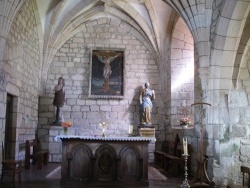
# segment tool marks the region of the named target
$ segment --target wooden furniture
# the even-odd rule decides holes
[[[173,155],[174,152],[175,154],[175,149],[174,145],[175,147],[175,142],[169,141],[164,141],[162,145],[162,149],[160,151],[158,150],[154,151],[154,154],[155,164],[159,164],[163,167],[161,168],[165,168],[166,166],[164,159],[164,155],[166,154]],[[177,147],[177,142],[176,145]]]
[[[242,178],[243,176],[242,181],[242,185],[229,185],[226,187],[231,188],[250,188],[250,168],[243,166],[241,166]],[[246,181],[247,179],[247,183]]]
[[[61,177],[61,184],[66,185],[81,185],[91,184],[91,186],[115,186],[123,185],[127,186],[132,185],[136,186],[139,185],[149,185],[148,180],[148,145],[150,141],[155,141],[155,138],[149,137],[98,137],[76,136],[65,136],[61,135],[56,137],[56,140],[61,139],[62,141],[62,154]]]
[[[164,168],[165,166],[164,161],[164,157],[163,157],[165,153],[169,153],[169,154],[173,153],[177,153],[173,150],[175,150],[178,143],[180,143],[180,140],[178,134],[176,134],[175,139],[174,141],[165,141],[163,142],[161,150],[158,150],[154,151],[154,155],[155,163],[158,164],[162,164],[160,165]]]
[[[185,160],[182,156],[183,152],[183,145],[176,141],[175,142],[171,141],[167,141],[163,143],[163,146],[161,151],[156,151],[154,152],[155,158],[155,162],[156,164],[160,164],[162,167],[163,168],[168,171],[171,172],[172,175],[177,176],[179,173],[182,167],[183,165],[184,167]],[[188,161],[188,170],[191,170],[190,166],[190,162],[191,158],[189,156]],[[188,148],[189,152],[191,150],[191,146],[189,145],[188,144]]]
[[[5,153],[5,146],[3,142],[2,143],[2,167],[1,182],[3,181],[3,177],[6,176],[12,176],[13,178],[13,184],[15,181],[16,173],[18,176],[18,180],[20,184],[21,182],[21,173],[22,161],[20,160],[10,159],[6,159],[5,156],[6,156]]]
[[[32,158],[32,163],[33,165],[37,165],[37,169],[42,169],[43,164],[45,164],[45,166],[48,162],[48,151],[46,150],[41,150],[41,144],[39,140],[34,139],[32,140],[26,140],[25,147],[25,169],[30,169],[30,161]]]

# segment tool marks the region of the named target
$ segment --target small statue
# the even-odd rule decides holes
[[[145,88],[141,90],[140,95],[139,101],[140,103],[140,124],[143,125],[151,125],[151,114],[153,105],[152,102],[155,98],[155,94],[154,90],[149,89],[149,85],[151,85],[147,82],[146,84],[145,82]]]
[[[65,120],[63,120],[62,111],[62,107],[64,106],[65,100],[64,80],[61,76],[60,78],[59,76],[58,83],[54,88],[55,96],[54,95],[53,105],[55,108],[55,115],[56,119],[54,123],[59,124]]]

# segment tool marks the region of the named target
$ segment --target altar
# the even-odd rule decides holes
[[[61,139],[62,141],[62,154],[61,177],[61,184],[88,184],[100,186],[113,185],[149,185],[148,180],[148,144],[155,141],[155,137],[98,137],[88,136],[60,135],[55,137],[56,140]]]

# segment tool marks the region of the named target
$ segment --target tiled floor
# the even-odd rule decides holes
[[[60,163],[49,163],[48,165],[44,166],[42,170],[38,170],[35,168],[36,167],[31,165],[31,169],[29,170],[22,169],[22,183],[18,185],[17,179],[15,184],[12,183],[10,177],[5,177],[0,185],[0,188],[10,188],[14,187],[21,188],[70,188],[68,187],[77,188],[73,186],[65,186],[60,184],[60,179],[58,178],[47,178],[45,177],[60,166]],[[160,187],[175,188],[180,187],[184,179],[184,176],[180,175],[179,177],[172,177],[171,174],[164,171],[158,168],[158,170],[162,172],[168,178],[165,180],[153,180],[149,179],[149,186],[141,186],[144,188],[162,188]],[[154,165],[153,165],[156,169],[158,167]],[[83,185],[82,185],[81,187],[88,187]]]

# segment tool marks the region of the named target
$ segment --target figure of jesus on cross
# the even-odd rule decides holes
[[[101,63],[104,63],[103,72],[104,82],[103,87],[103,91],[107,93],[109,90],[109,79],[112,73],[111,67],[110,63],[117,58],[120,54],[118,54],[114,56],[110,56],[106,55],[106,56],[99,55],[96,51],[95,54]]]

